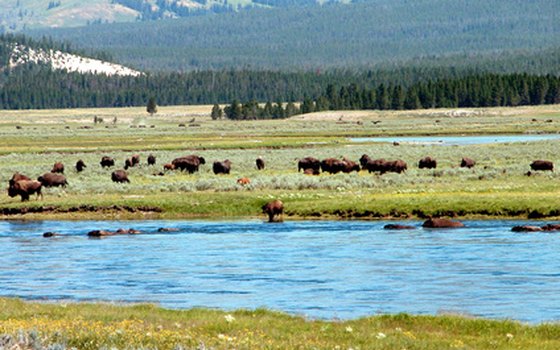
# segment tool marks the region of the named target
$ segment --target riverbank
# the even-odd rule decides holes
[[[164,309],[151,305],[76,304],[63,302],[51,303],[34,303],[13,299],[1,298],[0,303],[0,346],[41,349],[56,345],[61,349],[77,348],[87,350],[106,348],[157,348],[162,350],[182,348],[247,349],[383,349],[471,349],[556,349],[560,347],[560,325],[546,324],[531,326],[512,321],[487,320],[455,315],[429,316],[413,316],[405,314],[377,316],[347,321],[332,320],[328,321],[307,319],[262,309],[229,311],[194,309],[181,311]]]

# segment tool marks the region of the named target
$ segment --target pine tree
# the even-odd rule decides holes
[[[214,105],[211,112],[211,116],[212,120],[216,120],[221,119],[223,115],[223,111],[222,110],[218,104],[214,104]]]

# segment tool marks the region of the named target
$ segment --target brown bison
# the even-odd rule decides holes
[[[57,174],[50,172],[51,173],[46,173],[39,177],[38,178],[37,180],[42,183],[43,187],[65,187],[69,184],[68,183],[64,175],[58,174]]]
[[[419,169],[433,169],[437,168],[437,160],[429,156],[428,156],[421,159],[418,164]]]
[[[63,174],[64,172],[64,167],[63,163],[59,162],[56,162],[53,166],[51,173],[59,173]]]
[[[124,169],[126,170],[130,167],[134,167],[140,163],[140,156],[138,154],[131,156],[132,157],[126,159],[125,162]]]
[[[545,160],[534,160],[530,165],[531,169],[535,171],[553,171],[554,166],[553,162]]]
[[[21,202],[29,200],[31,194],[37,194],[37,199],[39,196],[43,196],[41,192],[42,184],[41,182],[33,180],[17,180],[13,185],[8,188],[8,196],[13,197],[20,195],[21,197]]]
[[[342,160],[341,160],[334,158],[328,158],[321,161],[321,170],[324,174],[325,172],[329,173],[334,174],[345,171],[346,163]]]
[[[265,162],[263,158],[262,157],[258,157],[256,160],[256,164],[257,170],[263,170],[265,167]]]
[[[163,167],[165,172],[165,170],[174,170],[175,168],[175,166],[173,164],[169,163],[166,164],[165,163]]]
[[[190,156],[185,156],[174,159],[172,163],[176,169],[183,171],[187,170],[186,171],[191,174],[199,170],[199,166],[205,164],[205,159],[202,157],[194,155],[188,155]]]
[[[472,159],[467,157],[463,157],[461,161],[460,166],[461,167],[471,168],[475,166],[476,162]]]
[[[283,203],[283,202],[279,200],[276,200],[269,202],[262,206],[262,213],[267,214],[269,219],[268,222],[281,222],[282,220],[282,216],[284,208]]]
[[[251,183],[251,180],[249,178],[245,177],[241,178],[240,177],[237,181],[238,184],[243,186],[247,185]]]
[[[537,226],[525,225],[519,225],[521,226],[516,226],[512,227],[511,231],[514,232],[536,232],[543,231],[543,228]]]
[[[298,172],[301,170],[312,169],[316,171],[318,173],[321,168],[321,161],[318,159],[311,157],[307,157],[300,159],[298,162]]]
[[[216,160],[213,164],[213,170],[214,174],[229,174],[231,169],[231,161],[227,159],[222,162]]]
[[[464,227],[464,224],[458,221],[454,221],[449,219],[443,218],[430,218],[423,223],[422,227],[427,228],[453,228]]]
[[[343,159],[344,167],[342,171],[345,173],[349,173],[353,171],[359,172],[361,169],[359,164],[346,158]]]
[[[156,157],[152,154],[150,154],[147,158],[147,163],[150,167],[151,166],[156,164]]]
[[[303,173],[306,175],[320,175],[320,171],[315,169],[309,168],[307,169],[305,169]]]
[[[29,177],[18,172],[15,172],[12,177],[9,181],[9,187],[12,187],[17,181],[24,180],[32,180]]]
[[[115,163],[114,159],[108,156],[103,156],[100,162],[100,165],[104,168],[106,168],[111,167],[115,165]]]
[[[401,173],[407,171],[407,163],[401,160],[388,161],[384,159],[376,159],[372,160],[370,159],[363,168],[367,170],[371,173],[372,172],[378,172],[382,174],[389,172]]]
[[[130,183],[127,172],[124,170],[116,170],[111,174],[111,178],[113,182],[122,183]]]
[[[360,157],[359,161],[362,168],[363,169],[365,169],[366,164],[372,159],[366,154],[364,154]]]
[[[81,172],[87,167],[85,163],[84,163],[82,159],[78,160],[75,166],[75,168],[77,172]]]

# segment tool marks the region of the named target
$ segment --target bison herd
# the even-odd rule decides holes
[[[406,162],[400,159],[388,160],[382,158],[374,159],[365,154],[360,157],[359,163],[346,158],[327,158],[322,160],[312,157],[306,157],[298,160],[297,164],[298,172],[302,171],[307,175],[318,175],[322,172],[332,174],[365,171],[382,174],[391,172],[400,174],[407,171],[408,167]],[[20,196],[22,201],[26,201],[34,194],[42,197],[41,187],[66,187],[68,183],[64,174],[64,164],[56,161],[50,172],[46,173],[34,180],[18,172],[9,180],[8,195],[12,197]],[[199,171],[200,166],[206,164],[205,158],[197,155],[189,155],[176,158],[171,162],[163,165],[163,171],[177,170],[187,172],[191,174]],[[127,170],[140,164],[140,155],[135,154],[125,160],[124,170],[116,170],[111,173],[111,181],[118,183],[130,183]],[[213,162],[212,169],[214,174],[230,174],[232,167],[232,162],[228,159]],[[553,171],[553,162],[545,160],[535,160],[529,165],[533,171]],[[418,169],[437,169],[437,160],[428,156],[419,160]],[[101,168],[110,168],[115,166],[115,160],[108,156],[103,156],[100,162]],[[477,163],[472,159],[465,157],[460,162],[460,167],[471,168]],[[265,167],[265,160],[259,156],[255,161],[256,168],[262,171]],[[76,172],[82,172],[87,166],[80,158],[75,165]],[[147,158],[147,163],[150,167],[156,164],[156,157],[151,154]],[[240,178],[237,183],[241,185],[249,185],[250,179],[246,178]],[[162,171],[159,175],[165,175]],[[531,175],[531,171],[526,174]]]

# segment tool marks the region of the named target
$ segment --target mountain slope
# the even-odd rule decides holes
[[[560,2],[545,0],[455,0],[375,0],[349,4],[330,4],[318,7],[288,7],[281,9],[255,9],[234,14],[230,13],[173,20],[123,24],[97,25],[69,30],[64,29],[32,32],[33,35],[51,35],[57,39],[68,40],[79,47],[107,51],[120,61],[147,70],[176,70],[213,69],[227,67],[246,67],[262,69],[305,69],[370,66],[380,62],[407,60],[419,57],[431,57],[461,54],[465,55],[494,54],[515,50],[529,51],[560,46],[560,22],[557,15],[560,11]]]

